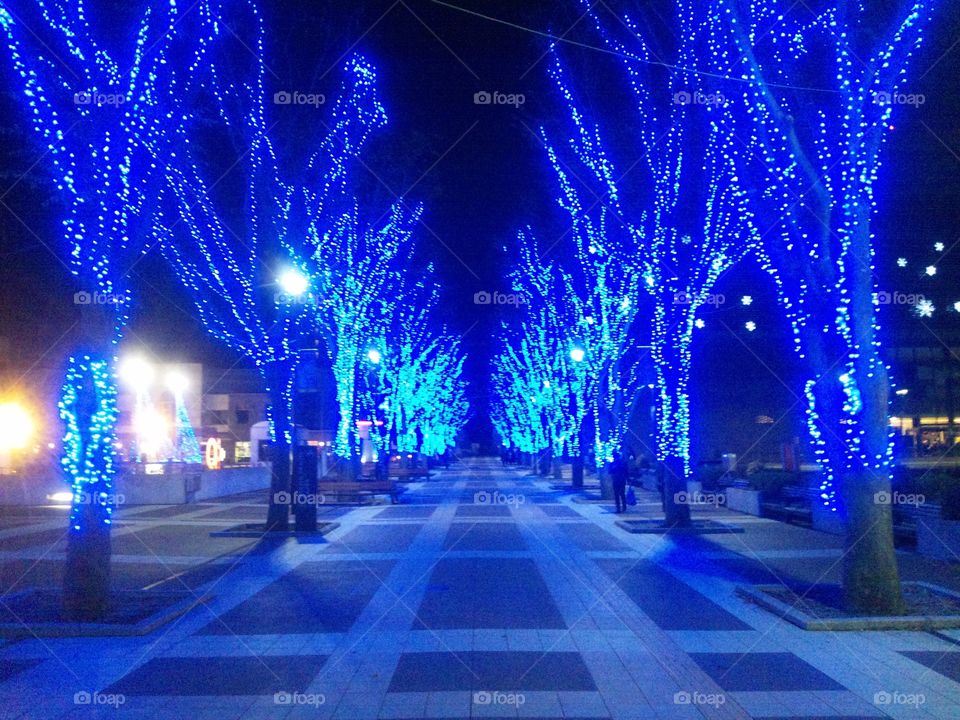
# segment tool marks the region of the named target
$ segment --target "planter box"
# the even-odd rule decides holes
[[[902,631],[927,631],[960,627],[960,615],[911,615],[884,617],[878,616],[821,617],[810,615],[797,604],[787,604],[771,595],[769,591],[777,591],[782,587],[778,585],[753,585],[737,587],[737,594],[748,599],[785,620],[807,631],[881,631],[885,630]],[[960,598],[960,595],[946,588],[924,582],[903,582],[903,586],[919,586],[952,598]]]
[[[726,505],[728,509],[756,516],[761,516],[761,492],[753,489],[734,487],[729,487],[724,491],[726,498]]]
[[[930,507],[931,512],[918,512],[916,518],[917,544],[917,551],[923,556],[935,559],[957,561],[960,557],[960,521],[944,520],[939,515],[939,508]]]

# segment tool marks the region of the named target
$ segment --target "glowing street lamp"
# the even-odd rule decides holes
[[[125,359],[120,366],[120,375],[122,380],[128,385],[139,393],[145,392],[153,382],[155,374],[153,366],[143,358],[139,356],[134,356]]]
[[[299,270],[295,268],[287,268],[278,278],[278,282],[284,293],[292,297],[298,297],[304,294],[309,288],[309,278]]]
[[[367,351],[367,358],[372,364],[376,365],[381,362],[382,358],[380,351],[375,348],[372,348]]]
[[[176,396],[182,396],[186,390],[189,384],[189,382],[185,374],[179,371],[169,371],[165,379],[166,385],[170,392]]]
[[[580,347],[575,347],[570,350],[570,358],[575,362],[579,363],[584,361],[585,357],[585,350]]]

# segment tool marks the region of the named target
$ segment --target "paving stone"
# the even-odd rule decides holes
[[[360,525],[347,533],[340,539],[329,544],[324,551],[328,553],[346,553],[355,554],[385,552],[400,552],[407,550],[422,527],[420,524],[399,523],[385,524],[368,524]]]
[[[390,561],[345,561],[303,563],[203,628],[200,634],[224,634],[239,635],[281,633],[293,631],[300,633],[347,632],[382,585],[394,563]]]
[[[14,660],[0,659],[0,683],[4,682],[18,674],[39,664],[40,660]]]
[[[527,551],[527,544],[515,523],[461,523],[451,523],[444,545],[444,550],[470,551],[474,550],[487,551]]]
[[[424,505],[399,505],[388,507],[378,513],[373,518],[377,520],[394,519],[425,519],[431,517],[436,510],[436,506]]]
[[[595,559],[598,565],[630,598],[647,615],[663,630],[748,630],[753,629],[702,594],[676,578],[651,560],[609,559]]]
[[[522,558],[442,558],[436,565],[430,577],[430,585],[438,590],[426,594],[417,611],[414,629],[496,628],[566,628],[565,623],[534,561]]]
[[[550,517],[555,518],[575,518],[582,519],[583,516],[567,506],[557,504],[559,505],[540,505],[540,510]]]
[[[511,517],[510,507],[506,505],[462,505],[457,507],[455,514],[457,518],[477,518],[500,517]],[[473,500],[472,495],[469,502]]]
[[[108,694],[189,696],[194,695],[216,696],[225,695],[272,695],[279,692],[303,692],[323,666],[328,656],[261,656],[257,657],[233,657],[155,658],[129,673],[103,691]]]
[[[843,686],[792,653],[690,653],[690,657],[722,688],[727,691],[832,690],[844,690]]]
[[[559,529],[572,540],[580,549],[588,551],[627,551],[631,548],[616,538],[608,532],[589,522],[587,523],[563,523],[558,525]]]
[[[960,651],[954,652],[924,651],[906,651],[899,653],[933,670],[938,673],[960,683]]]
[[[421,653],[408,653],[401,656],[390,686],[390,692],[484,691],[515,692],[526,690],[558,691],[563,690],[595,690],[596,686],[582,658],[576,653],[506,652]]]

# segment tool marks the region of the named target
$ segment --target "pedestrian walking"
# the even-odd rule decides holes
[[[627,507],[626,496],[626,488],[629,472],[627,464],[621,457],[618,457],[610,463],[609,468],[616,508],[615,513],[625,512]]]

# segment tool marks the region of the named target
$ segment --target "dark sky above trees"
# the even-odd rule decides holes
[[[376,63],[389,125],[371,144],[360,190],[372,212],[381,213],[397,194],[427,205],[418,239],[417,263],[434,262],[445,289],[442,301],[446,321],[465,336],[476,411],[482,414],[490,347],[497,342],[498,309],[473,303],[476,291],[505,291],[506,252],[518,227],[530,223],[547,246],[564,232],[553,200],[554,186],[535,130],[557,113],[557,98],[545,79],[547,38],[428,1],[291,0],[261,4],[267,30],[268,85],[272,91],[289,90],[335,96],[346,52],[361,51]],[[928,324],[936,329],[960,328],[960,313],[946,311],[960,296],[960,47],[951,45],[960,34],[960,14],[955,3],[945,2],[916,64],[910,90],[926,96],[922,107],[905,107],[897,116],[880,190],[878,274],[893,289],[931,294],[940,312]],[[40,146],[29,130],[19,97],[12,93],[7,62],[0,72],[0,214],[0,334],[5,361],[22,372],[33,363],[59,369],[77,313],[70,294],[52,289],[70,287],[70,275],[54,255],[60,251],[57,210],[44,180]],[[718,291],[735,297],[748,292],[758,300],[749,312],[734,306],[719,310],[699,353],[724,354],[733,377],[747,363],[789,374],[789,343],[768,282],[754,267],[746,266],[726,277]],[[158,255],[151,253],[136,269],[141,302],[127,338],[175,359],[198,359],[225,367],[237,362],[207,338]],[[630,109],[617,105],[623,75],[590,50],[566,43],[561,49],[590,105],[624,147],[610,147],[615,162],[625,168],[636,154],[630,143]],[[600,45],[577,2],[512,2],[505,0],[450,0],[452,4],[505,21],[592,45]],[[278,108],[275,136],[279,151],[295,168],[323,132],[326,108]],[[142,1],[92,0],[87,15],[94,21],[107,17],[106,31],[120,40],[129,39],[129,23]],[[523,93],[526,102],[520,107],[474,104],[475,92]],[[894,311],[882,318],[887,342],[917,323],[914,317]],[[632,2],[650,29],[663,28],[658,2]],[[922,277],[922,268],[935,258],[933,243],[940,241],[949,249],[934,279]],[[740,342],[724,328],[741,328],[745,319],[754,319],[762,329]],[[895,258],[910,258],[909,272],[896,272]]]

